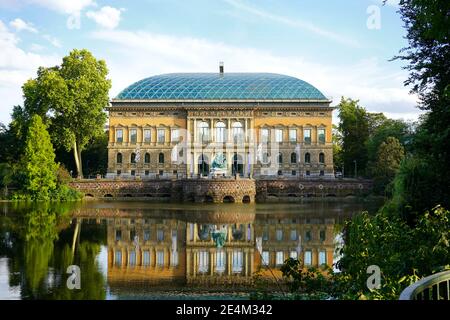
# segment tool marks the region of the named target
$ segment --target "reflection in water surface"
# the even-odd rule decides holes
[[[336,243],[343,221],[363,210],[374,211],[378,205],[371,203],[341,203],[335,202],[313,202],[302,204],[214,205],[178,204],[153,204],[134,202],[89,202],[84,204],[59,206],[39,205],[24,207],[3,203],[0,221],[0,298],[46,299],[185,298],[238,298],[247,297],[252,288],[255,272],[271,281],[275,277],[282,278],[278,268],[287,257],[301,258],[307,266],[333,265]],[[66,287],[68,275],[66,271],[69,265],[79,265],[81,272],[81,290],[71,290]],[[262,243],[262,255],[256,247],[258,237]]]

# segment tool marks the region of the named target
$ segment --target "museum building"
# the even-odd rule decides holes
[[[152,179],[159,178],[236,177],[261,179],[266,178],[334,178],[332,143],[332,113],[331,100],[309,83],[291,76],[269,73],[225,73],[221,65],[218,73],[176,73],[153,76],[134,83],[120,92],[107,109],[109,113],[108,178],[131,178]]]

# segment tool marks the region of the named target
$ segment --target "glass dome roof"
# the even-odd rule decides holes
[[[118,94],[116,100],[235,100],[328,100],[319,90],[310,84],[302,80],[285,75],[268,73],[174,73],[172,74],[165,74],[149,77],[134,83]]]

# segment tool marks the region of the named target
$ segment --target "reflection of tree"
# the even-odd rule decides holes
[[[10,286],[20,286],[22,299],[105,299],[105,280],[100,270],[96,257],[98,256],[105,232],[97,226],[93,227],[89,226],[86,233],[81,235],[83,241],[79,240],[74,255],[71,247],[72,243],[73,227],[61,230],[61,226],[68,226],[68,213],[72,206],[62,206],[52,207],[41,204],[34,204],[33,207],[16,208],[19,214],[8,219],[1,218],[0,240],[4,240],[0,248],[0,255],[6,254],[9,258]],[[73,264],[78,265],[81,270],[81,290],[69,290],[66,285],[66,281],[69,276],[66,272],[68,266]]]

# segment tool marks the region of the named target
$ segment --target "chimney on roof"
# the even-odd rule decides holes
[[[219,71],[222,76],[224,72],[224,64],[221,60],[219,63]]]

